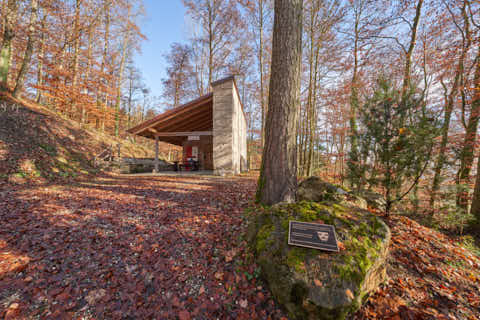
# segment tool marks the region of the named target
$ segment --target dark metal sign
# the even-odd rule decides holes
[[[335,228],[331,225],[293,221],[289,221],[289,229],[288,244],[291,245],[306,247],[316,249],[339,252],[339,249],[335,233]]]

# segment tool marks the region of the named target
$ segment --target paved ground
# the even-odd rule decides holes
[[[258,268],[250,263],[239,236],[244,229],[243,210],[247,207],[255,189],[255,180],[251,178],[223,178],[164,176],[133,177],[127,176],[112,176],[85,181],[72,185],[26,186],[0,191],[0,318],[105,319],[198,319],[229,318],[235,319],[278,318],[282,316],[258,278]]]

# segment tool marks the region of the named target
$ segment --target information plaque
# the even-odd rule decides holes
[[[290,221],[289,225],[288,244],[298,246],[330,251],[338,252],[339,249],[335,233],[335,228],[331,225],[294,221]]]

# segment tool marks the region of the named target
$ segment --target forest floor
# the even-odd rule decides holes
[[[259,277],[259,268],[249,262],[249,254],[242,237],[246,227],[244,210],[251,205],[256,185],[255,177],[216,178],[210,177],[139,177],[106,175],[68,184],[50,184],[30,186],[0,183],[0,319],[63,319],[67,318],[84,319],[207,319],[220,318],[243,319],[281,319],[286,317],[275,303]],[[358,319],[480,319],[480,258],[442,234],[424,227],[405,217],[394,216],[386,221],[392,229],[392,244],[388,269],[389,281],[370,297],[364,306],[353,318]]]

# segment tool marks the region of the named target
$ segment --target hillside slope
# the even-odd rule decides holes
[[[21,183],[73,178],[79,175],[88,175],[97,171],[93,167],[93,158],[108,147],[121,145],[121,156],[128,157],[153,157],[152,145],[133,143],[127,140],[113,137],[64,118],[42,106],[26,101],[21,101],[3,93],[0,97],[0,182]],[[160,149],[164,151],[168,146],[164,145]]]

